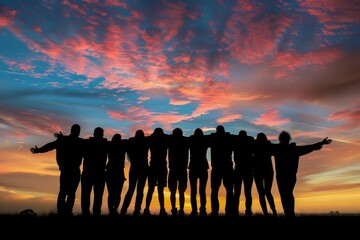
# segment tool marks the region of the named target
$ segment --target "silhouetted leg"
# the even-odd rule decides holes
[[[176,191],[174,191],[173,188],[170,192],[170,200],[172,209],[171,210],[172,215],[175,216],[177,215],[176,200]]]
[[[290,217],[295,217],[295,198],[293,193],[296,182],[296,178],[293,179],[292,178],[289,184],[288,195],[288,210]]]
[[[164,187],[160,186],[158,186],[158,199],[159,201],[160,209],[164,209]]]
[[[273,216],[277,216],[277,213],[273,196],[271,192],[273,180],[273,174],[268,176],[265,179],[265,195],[266,197],[273,214]]]
[[[93,211],[94,215],[101,215],[101,211],[103,195],[104,191],[105,183],[103,180],[97,180],[97,181],[94,185],[94,196]]]
[[[67,206],[66,207],[66,202],[67,192],[69,192],[69,182],[68,177],[65,172],[61,171],[60,173],[59,184],[60,185],[59,190],[57,201],[57,212],[59,215],[63,215],[66,214]]]
[[[114,187],[115,189],[112,179],[108,178],[106,182],[106,185],[108,190],[108,194],[107,203],[110,216],[111,215],[115,214],[114,203]]]
[[[241,189],[242,185],[242,180],[240,175],[239,174],[241,173],[234,173],[236,174],[234,184],[234,214],[238,215],[239,214],[240,204]]]
[[[197,177],[193,171],[191,169],[189,173],[190,189],[190,197],[192,212],[193,215],[197,215],[197,201],[196,197],[197,193]]]
[[[283,208],[284,209],[284,213],[286,217],[295,217],[295,213],[294,211],[295,203],[294,205],[295,200],[293,194],[293,190],[295,185],[295,181],[293,179],[289,178],[285,178],[278,182],[279,191]]]
[[[226,190],[226,198],[225,209],[225,213],[228,217],[229,216],[233,215],[234,211],[233,196],[233,178],[232,174],[234,174],[230,171],[228,171],[227,174],[224,175],[223,180],[224,186]]]
[[[142,175],[144,176],[139,177],[137,185],[137,189],[135,205],[134,213],[140,213],[144,194],[144,189],[146,181],[147,176],[146,175]]]
[[[125,196],[124,199],[121,210],[121,214],[124,215],[127,213],[127,210],[131,202],[132,197],[136,187],[136,182],[129,180],[129,186]]]
[[[263,178],[260,176],[255,176],[255,182],[258,193],[259,199],[260,204],[264,215],[268,215],[267,205],[266,202],[264,189],[263,182]]]
[[[114,210],[117,212],[118,209],[121,201],[121,195],[124,183],[124,180],[123,179],[119,179],[118,182],[118,186],[116,188],[115,192],[116,196],[115,194],[114,206]]]
[[[62,191],[60,190],[58,194],[57,203],[57,213],[60,215],[64,215],[66,211],[66,202],[65,204],[66,194]]]
[[[179,211],[182,215],[184,212],[185,196],[184,191],[182,190],[180,191],[179,192],[179,202],[180,208],[179,206],[180,211]]]
[[[208,178],[208,172],[206,169],[201,175],[199,181],[199,186],[200,204],[200,213],[202,216],[206,216],[207,214],[206,210],[207,198],[206,193],[206,189]]]
[[[154,191],[154,186],[150,186],[149,185],[147,194],[146,199],[146,203],[145,210],[148,211],[149,211],[150,205],[152,200],[152,196]]]
[[[245,215],[247,216],[251,216],[252,214],[252,192],[253,178],[252,174],[248,175],[244,178],[244,184],[245,202]]]
[[[90,215],[90,200],[92,187],[91,180],[86,177],[83,176],[81,180],[81,203],[82,215],[86,216]]]
[[[219,202],[218,195],[219,189],[221,185],[221,179],[218,175],[214,170],[212,170],[211,175],[211,198],[210,196],[211,201],[211,205],[212,213],[211,211],[212,216],[218,216],[219,210]]]

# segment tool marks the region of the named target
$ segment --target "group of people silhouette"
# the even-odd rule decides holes
[[[291,135],[283,130],[278,137],[279,143],[272,143],[263,132],[257,134],[256,138],[252,136],[248,136],[246,130],[240,130],[238,134],[233,134],[226,132],[224,126],[218,125],[215,132],[205,135],[201,128],[197,128],[190,137],[184,136],[181,128],[174,128],[171,134],[165,134],[162,128],[155,128],[152,134],[146,137],[143,130],[137,130],[134,136],[124,140],[119,133],[114,134],[110,141],[104,138],[104,130],[100,126],[94,129],[93,136],[86,139],[80,137],[81,126],[75,123],[71,128],[70,134],[55,133],[55,140],[46,144],[39,148],[35,146],[30,148],[31,153],[43,153],[56,150],[56,159],[60,172],[60,182],[57,203],[57,213],[61,215],[72,216],[78,185],[81,184],[81,209],[82,215],[87,216],[91,215],[91,191],[94,195],[92,210],[92,214],[97,216],[101,214],[104,190],[106,185],[108,193],[107,204],[110,215],[126,215],[133,196],[136,189],[136,196],[133,215],[137,216],[141,214],[145,185],[148,181],[148,189],[142,214],[151,215],[150,208],[153,194],[156,187],[160,209],[159,215],[164,217],[168,214],[165,208],[164,189],[168,187],[170,194],[171,216],[184,216],[185,194],[189,179],[190,186],[191,216],[207,216],[206,188],[210,172],[210,186],[211,216],[218,216],[220,207],[218,195],[222,183],[226,191],[225,216],[239,216],[241,188],[244,187],[245,203],[245,216],[252,216],[252,187],[254,181],[257,190],[262,211],[265,216],[278,216],[271,190],[275,173],[282,205],[285,217],[295,217],[295,198],[293,193],[297,179],[297,172],[300,156],[304,155],[316,150],[320,150],[324,144],[330,144],[333,140],[326,138],[313,144],[298,146],[291,139]],[[129,180],[128,188],[120,209],[121,195],[126,178],[124,173],[126,156],[130,164],[128,176]],[[210,148],[210,165],[206,155]],[[271,208],[272,215],[268,211],[267,204]],[[201,204],[197,204],[197,193]],[[176,200],[177,192],[179,200],[178,206]],[[275,171],[271,159],[274,158]]]

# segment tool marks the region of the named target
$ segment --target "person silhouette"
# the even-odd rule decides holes
[[[239,215],[240,200],[242,183],[244,187],[245,201],[245,216],[248,217],[252,216],[252,188],[254,176],[254,163],[253,161],[254,139],[252,136],[248,136],[246,130],[240,130],[238,135],[234,135],[234,139],[233,142],[234,146],[233,148],[235,168],[234,171],[234,214]]]
[[[83,216],[90,216],[90,211],[91,193],[93,189],[93,196],[94,198],[92,211],[95,216],[101,215],[102,207],[102,203],[103,195],[105,187],[105,167],[107,163],[108,158],[109,146],[109,142],[104,136],[104,131],[102,127],[98,127],[94,129],[93,136],[85,140],[85,153],[83,163],[83,169],[81,177],[81,207]]]
[[[144,189],[148,174],[148,170],[149,166],[148,161],[149,143],[144,134],[143,130],[137,130],[134,137],[129,138],[128,143],[128,149],[127,153],[130,164],[129,175],[129,185],[122,206],[121,211],[121,215],[126,215],[129,206],[135,190],[136,188],[136,196],[133,215],[138,216],[141,211],[141,207],[143,200],[144,193]]]
[[[219,213],[219,204],[218,193],[222,182],[224,186],[226,191],[225,215],[229,216],[233,215],[233,174],[234,169],[233,168],[233,158],[232,160],[233,148],[232,137],[230,133],[225,131],[224,127],[221,125],[216,126],[216,132],[209,135],[211,155],[211,183],[211,209],[212,207],[211,215],[216,217]]]
[[[258,192],[259,200],[264,216],[269,216],[266,200],[267,199],[269,205],[272,211],[272,214],[275,218],[277,215],[277,211],[275,205],[274,199],[271,191],[274,177],[274,172],[272,162],[272,154],[271,150],[272,146],[271,142],[268,139],[265,133],[261,132],[262,133],[258,133],[255,141],[254,162],[254,174],[256,187]]]
[[[124,171],[125,163],[125,159],[127,147],[127,140],[123,140],[121,134],[117,133],[113,135],[113,136],[109,145],[108,156],[108,160],[105,169],[105,174],[106,184],[108,191],[108,196],[107,201],[108,205],[109,215],[113,216],[118,214],[118,208],[120,204],[121,198],[121,194],[123,187],[124,183],[126,180]]]
[[[167,181],[168,173],[167,162],[168,140],[168,135],[164,133],[164,130],[159,127],[154,129],[153,133],[149,137],[150,161],[149,165],[148,182],[148,191],[146,197],[146,205],[143,213],[145,216],[150,215],[150,206],[155,188],[157,186],[159,204],[160,208],[159,216],[167,216],[164,199],[164,188],[167,187]]]
[[[333,141],[327,137],[321,141],[316,143],[307,145],[297,146],[295,142],[291,142],[291,135],[287,131],[283,131],[278,136],[279,144],[273,144],[272,150],[275,162],[275,169],[276,179],[280,196],[281,201],[283,208],[285,217],[291,218],[295,217],[295,198],[293,192],[296,184],[297,178],[297,173],[300,156],[308,154],[316,150],[320,150],[324,144],[329,144]]]
[[[168,159],[169,165],[168,188],[170,192],[170,200],[172,208],[171,210],[172,216],[179,216],[181,217],[185,215],[184,209],[185,199],[185,192],[187,188],[188,171],[189,155],[189,145],[188,138],[183,135],[183,131],[179,128],[175,128],[169,138]],[[179,212],[176,206],[176,195],[177,189],[179,194]]]
[[[203,132],[201,128],[197,128],[194,132],[189,138],[190,157],[189,162],[189,174],[190,190],[190,194],[191,206],[192,210],[190,216],[198,216],[197,194],[198,188],[197,182],[199,181],[199,188],[200,206],[199,211],[201,216],[207,216],[206,204],[207,204],[206,188],[208,180],[208,173],[209,165],[207,157],[207,151],[209,147],[209,143]]]
[[[81,129],[79,124],[72,125],[70,134],[67,136],[61,134],[54,134],[57,138],[56,140],[48,143],[39,148],[37,146],[29,148],[33,154],[49,152],[55,149],[56,151],[56,161],[60,171],[59,190],[57,200],[57,214],[67,216],[73,216],[73,209],[75,201],[77,188],[80,182],[81,171],[80,167],[83,159],[84,139],[79,137]]]

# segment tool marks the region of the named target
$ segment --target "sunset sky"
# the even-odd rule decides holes
[[[110,139],[116,132],[129,139],[137,129],[143,129],[148,135],[157,127],[162,127],[168,135],[176,127],[182,128],[187,137],[197,128],[203,128],[205,135],[214,132],[217,125],[223,125],[228,132],[236,134],[243,128],[253,137],[263,131],[273,143],[278,143],[277,136],[281,130],[289,131],[297,145],[314,143],[328,137],[334,141],[322,149],[301,158],[295,192],[297,213],[327,213],[334,210],[343,213],[360,213],[360,0],[280,0],[276,1],[226,0],[172,1],[138,0],[132,1],[110,0],[41,0],[0,0],[0,213],[15,213],[30,208],[39,213],[55,212],[58,189],[59,172],[55,159],[55,151],[42,154],[31,154],[30,147],[43,145],[54,140],[53,133],[60,131],[67,135],[72,124],[77,123],[81,126],[81,137],[89,138],[96,127],[105,128],[105,138]],[[253,185],[253,212],[261,212],[255,185]],[[273,192],[279,214],[283,212],[274,178]],[[155,191],[150,211],[157,212],[158,199]],[[188,184],[185,212],[191,212]],[[75,212],[80,212],[80,186],[75,205]],[[170,212],[170,196],[166,188],[165,198],[166,208]],[[103,213],[107,212],[107,189],[104,190]],[[220,211],[224,212],[224,190],[222,186]],[[207,208],[210,213],[210,178],[207,191],[208,199]],[[239,211],[244,212],[244,197],[242,192]],[[129,185],[125,181],[122,200]],[[127,161],[125,171],[127,176],[129,165]],[[134,197],[129,210],[133,209]]]

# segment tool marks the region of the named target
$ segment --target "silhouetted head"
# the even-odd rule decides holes
[[[174,136],[183,136],[183,132],[182,129],[178,128],[175,128],[172,133]]]
[[[266,134],[262,132],[261,132],[257,134],[257,136],[256,140],[259,142],[264,142],[268,141]]]
[[[164,135],[164,132],[162,128],[158,127],[159,128],[155,128],[153,134],[153,135],[157,136]]]
[[[194,136],[203,136],[204,135],[202,129],[200,128],[196,128],[194,132]]]
[[[79,124],[74,124],[73,126],[72,124],[71,131],[70,135],[75,136],[77,136],[77,138],[80,134],[81,129]]]
[[[135,134],[135,137],[138,138],[143,138],[145,135],[143,131],[144,130],[137,130]]]
[[[238,134],[238,136],[243,137],[247,137],[247,132],[244,130],[240,130]]]
[[[120,142],[122,138],[120,134],[119,133],[115,133],[117,134],[114,134],[111,141],[114,142]]]
[[[218,125],[216,128],[216,132],[221,134],[225,133],[225,129],[222,125]]]
[[[104,134],[104,132],[103,128],[99,127],[98,127],[94,129],[94,133],[93,134],[94,138],[103,138]]]
[[[285,144],[289,144],[292,138],[291,137],[290,133],[289,133],[286,131],[282,131],[279,135],[278,140],[279,138],[279,142]]]

